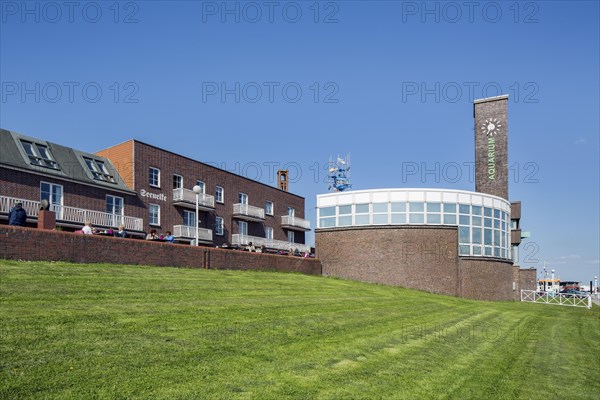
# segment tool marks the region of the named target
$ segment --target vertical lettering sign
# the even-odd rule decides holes
[[[475,139],[476,173],[476,191],[489,194],[508,199],[508,118],[507,114],[508,96],[500,96],[491,98],[476,100],[474,104],[475,118]]]

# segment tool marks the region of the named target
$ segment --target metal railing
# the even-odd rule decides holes
[[[234,203],[233,206],[233,215],[241,215],[261,219],[265,219],[265,209],[261,208],[242,203]]]
[[[173,236],[176,238],[180,238],[195,239],[196,235],[196,231],[195,227],[188,226],[184,225],[174,225],[173,228]],[[211,241],[212,243],[213,238],[213,234],[212,230],[204,228],[199,228],[198,231],[199,237],[199,241]]]
[[[143,219],[127,216],[66,206],[51,204],[50,210],[56,212],[56,221],[61,221],[77,223],[82,225],[89,220],[95,226],[117,228],[120,224],[124,225],[126,230],[143,231]],[[40,202],[36,201],[20,199],[4,196],[0,196],[0,212],[8,212],[13,205],[18,201],[22,202],[25,209],[29,217],[37,217],[40,206]]]
[[[195,206],[196,202],[196,194],[192,190],[180,188],[178,189],[173,189],[173,202],[181,201]],[[215,200],[214,196],[203,193],[199,193],[199,205],[204,207],[215,208]]]
[[[304,229],[310,230],[310,221],[293,216],[289,216],[288,215],[284,216],[281,216],[282,220],[281,224],[285,226],[289,226],[298,227]]]
[[[264,245],[267,248],[277,250],[289,251],[293,251],[296,249],[301,252],[310,252],[310,246],[303,244],[296,243],[292,243],[285,241],[276,240],[246,235],[234,234],[232,236],[232,244],[234,245],[243,246],[247,245],[251,242],[255,246],[259,247]]]
[[[531,302],[536,303],[568,306],[592,308],[592,302],[591,295],[581,295],[565,293],[541,292],[530,290],[521,290],[521,302]]]

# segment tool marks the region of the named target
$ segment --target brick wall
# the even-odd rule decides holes
[[[498,301],[503,300],[513,300],[513,266],[511,261],[502,261],[495,259],[477,258],[473,257],[471,258],[461,258],[459,262],[461,281],[461,297],[482,300]]]
[[[130,189],[134,190],[134,169],[133,150],[134,140],[129,140],[127,141],[96,153],[97,154],[110,160],[118,171],[124,182]],[[118,163],[114,161],[118,159]]]
[[[316,231],[316,246],[317,256],[322,262],[323,274],[363,281],[407,287],[430,292],[458,296],[457,243],[457,228],[439,227],[424,227],[377,227],[324,230]]]
[[[0,258],[16,260],[37,261],[62,261],[82,263],[104,263],[169,266],[196,268],[250,270],[267,270],[287,272],[297,272],[314,275],[321,275],[321,265],[320,260],[296,257],[265,254],[174,244],[149,242],[144,240],[124,239],[79,234],[0,225]]]
[[[536,270],[521,270],[510,262],[492,258],[472,257],[458,257],[457,252],[457,227],[400,226],[396,227],[383,226],[379,227],[370,226],[361,228],[338,228],[316,231],[316,246],[317,256],[321,261],[324,275],[330,275],[355,280],[399,286],[467,298],[492,301],[519,300],[520,289],[534,289]]]

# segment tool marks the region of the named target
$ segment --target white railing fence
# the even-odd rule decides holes
[[[233,234],[232,237],[232,244],[240,246],[244,246],[249,244],[251,242],[255,246],[259,247],[264,245],[267,248],[276,250],[291,251],[298,249],[299,252],[310,252],[310,246],[304,244],[294,243],[283,241],[251,236],[247,235]]]
[[[182,238],[195,239],[196,235],[196,231],[195,227],[192,227],[184,225],[175,225],[173,228],[173,236],[176,238]],[[199,228],[198,231],[199,241],[213,241],[213,234],[212,230],[204,228]]]
[[[244,215],[261,219],[265,219],[265,212],[263,208],[261,208],[242,203],[237,203],[233,205],[233,214]]]
[[[282,216],[282,225],[286,225],[299,227],[301,228],[310,230],[310,221],[293,216]]]
[[[56,212],[56,220],[81,224],[82,225],[89,220],[93,226],[116,228],[122,223],[126,230],[143,231],[143,220],[139,218],[109,213],[66,206],[51,204],[50,210]],[[21,201],[29,217],[37,217],[40,206],[40,202],[36,201],[20,199],[4,196],[0,196],[0,212],[4,212],[8,213],[15,203]]]
[[[196,203],[196,194],[192,190],[180,188],[178,189],[173,189],[173,201],[181,201],[195,205]],[[203,193],[199,193],[199,205],[207,207],[214,208],[215,200],[214,196]]]
[[[545,304],[549,304],[567,306],[592,308],[592,302],[591,295],[577,295],[565,293],[540,292],[532,290],[521,290],[521,302],[529,302]]]

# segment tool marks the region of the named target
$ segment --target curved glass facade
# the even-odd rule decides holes
[[[460,256],[483,256],[510,259],[510,203],[502,198],[482,193],[439,189],[382,189],[332,193],[317,196],[317,211],[318,229],[359,226],[394,225],[446,225],[458,227],[458,247]]]

